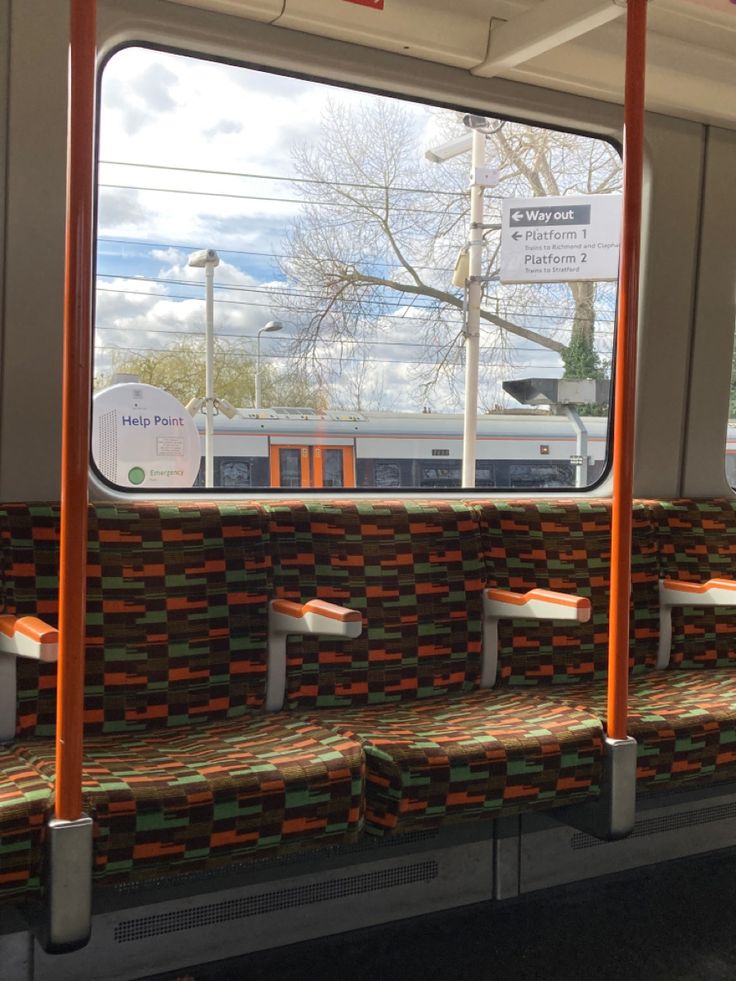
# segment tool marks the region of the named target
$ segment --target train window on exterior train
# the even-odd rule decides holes
[[[605,471],[608,457],[608,385],[613,345],[615,281],[585,278],[591,229],[579,199],[621,192],[621,160],[615,146],[602,139],[510,120],[492,118],[166,51],[130,46],[115,52],[103,68],[100,105],[95,372],[95,392],[127,384],[114,425],[107,414],[103,453],[93,434],[93,460],[103,479],[133,491],[182,488],[197,464],[181,460],[191,442],[201,458],[196,486],[232,491],[261,488],[460,488],[468,335],[478,296],[480,341],[475,487],[523,490],[591,487]],[[513,234],[538,276],[501,276],[511,202],[532,198],[539,203]],[[144,383],[175,397],[182,409],[164,416],[130,400]],[[482,199],[482,241],[471,219],[469,182]],[[569,227],[554,226],[560,196],[574,200]],[[182,437],[187,415],[195,422],[200,445]],[[471,170],[472,141],[486,166]],[[532,379],[532,388],[508,384]]]

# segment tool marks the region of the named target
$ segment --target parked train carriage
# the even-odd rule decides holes
[[[729,0],[333,0],[0,0],[0,332],[0,974],[16,981],[122,981],[481,901],[494,905],[547,888],[736,845],[736,595],[733,398],[736,243],[736,5]],[[174,486],[177,426],[154,444],[159,485],[144,489],[145,468],[132,459],[113,482],[88,442],[88,396],[119,374],[135,375],[187,405],[384,405],[392,417],[286,419],[269,410],[236,416],[208,438],[201,487]],[[614,421],[606,443],[592,418],[586,481],[562,419],[520,418],[521,437],[485,453],[485,412],[517,405],[611,405]],[[645,140],[639,133],[644,14],[648,15]],[[467,404],[464,438],[435,425]],[[65,260],[67,127],[71,130],[68,256]],[[625,17],[631,26],[629,88],[624,108]]]
[[[217,487],[330,488],[390,489],[457,488],[461,487],[462,417],[439,414],[325,414],[285,409],[257,414],[243,409],[235,419],[218,416],[215,422],[215,482]],[[479,419],[476,483],[477,488],[574,488],[579,466],[575,435],[564,418],[546,418],[542,414],[532,417],[511,415]],[[582,486],[598,482],[605,464],[608,421],[604,417],[584,420],[589,443]],[[201,487],[204,481],[204,462],[197,480]]]

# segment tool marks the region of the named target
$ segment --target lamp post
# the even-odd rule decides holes
[[[463,440],[463,451],[461,485],[468,488],[475,487],[477,446],[477,415],[480,339],[480,310],[482,295],[482,266],[484,239],[484,189],[496,183],[498,177],[486,167],[485,148],[485,134],[497,131],[491,129],[487,118],[475,115],[466,115],[462,120],[470,132],[464,136],[427,151],[424,156],[433,162],[440,163],[471,150],[470,215],[470,228],[467,243],[467,277],[464,284],[466,293],[464,332],[466,344],[466,365]],[[458,262],[456,273],[462,264]]]
[[[281,330],[284,325],[278,321],[269,321],[264,327],[258,330],[257,335],[256,355],[255,376],[255,409],[261,409],[261,403],[260,361],[260,346],[261,334],[267,332],[275,332]]]
[[[214,304],[213,296],[214,272],[220,261],[217,252],[211,249],[204,249],[191,254],[188,260],[188,266],[195,268],[205,268],[205,292],[206,312],[205,321],[205,349],[206,353],[205,376],[205,394],[204,405],[206,421],[205,436],[205,487],[214,487],[214,462],[213,451],[215,400],[213,388],[214,382]]]

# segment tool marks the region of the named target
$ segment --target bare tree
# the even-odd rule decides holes
[[[414,378],[424,399],[440,379],[452,393],[463,356],[463,289],[451,285],[452,268],[468,234],[468,158],[457,158],[440,167],[424,161],[422,133],[427,117],[394,100],[380,99],[349,108],[335,101],[327,107],[318,141],[295,147],[294,155],[303,205],[291,228],[281,269],[287,285],[279,298],[300,327],[295,354],[314,365],[327,386],[330,373],[371,358],[377,347],[415,366]],[[501,182],[487,197],[485,276],[481,312],[484,334],[483,359],[489,367],[505,364],[516,367],[540,349],[560,356],[570,374],[596,370],[595,328],[600,292],[596,283],[572,283],[555,287],[499,286],[500,198],[612,192],[619,189],[621,165],[617,152],[605,142],[508,122],[488,140],[488,158],[499,167]],[[433,131],[443,139],[467,133],[453,112],[436,111]]]

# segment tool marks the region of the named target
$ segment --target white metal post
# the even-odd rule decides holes
[[[260,347],[262,328],[257,334],[256,356],[255,373],[255,409],[261,409],[261,391],[260,368]]]
[[[588,432],[586,427],[574,406],[566,404],[561,408],[571,423],[576,435],[576,454],[581,462],[576,465],[576,488],[588,486]]]
[[[485,166],[485,138],[482,130],[472,129],[471,162],[469,257],[469,277],[467,289],[467,313],[465,326],[466,348],[466,366],[462,474],[461,485],[466,488],[475,488],[476,476],[478,384],[480,341],[480,309],[482,290],[484,199],[484,180],[478,176],[478,171]]]
[[[214,280],[214,263],[208,261],[205,266],[206,288],[206,363],[205,392],[205,415],[206,419],[205,440],[205,487],[214,487],[214,415],[215,409],[214,400],[214,302],[213,298]]]

